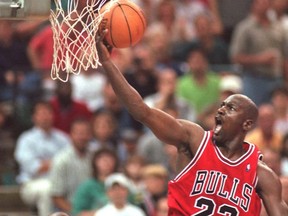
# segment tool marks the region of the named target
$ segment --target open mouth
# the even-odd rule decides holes
[[[222,120],[218,117],[220,116],[216,116],[215,119],[215,123],[214,134],[217,135],[218,135],[222,127]]]

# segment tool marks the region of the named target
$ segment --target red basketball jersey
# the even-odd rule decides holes
[[[169,182],[168,191],[169,216],[227,216],[260,216],[261,202],[255,189],[257,182],[257,175],[256,171],[259,158],[259,152],[255,145],[247,143],[242,143],[246,153],[235,161],[231,161],[223,156],[218,148],[212,141],[213,131],[207,131],[204,136],[197,152],[189,164],[177,175],[175,179]]]

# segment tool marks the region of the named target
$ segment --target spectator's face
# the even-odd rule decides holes
[[[271,0],[272,2],[272,4],[271,4],[273,8],[276,12],[280,12],[281,13],[285,12],[288,6],[288,0]]]
[[[75,148],[81,152],[85,152],[88,146],[88,142],[90,141],[91,137],[91,128],[89,123],[87,122],[77,122],[73,124],[71,128],[71,138]]]
[[[156,205],[156,216],[167,216],[168,214],[168,201],[166,197],[164,198],[159,199]]]
[[[51,109],[46,106],[42,104],[38,104],[40,105],[36,105],[35,110],[33,116],[33,121],[35,125],[36,126],[41,128],[45,130],[46,130],[52,127],[53,123],[53,113]]]
[[[95,159],[95,165],[97,168],[98,172],[100,176],[107,176],[113,173],[115,169],[116,165],[116,163],[115,158],[108,154],[103,154],[96,158]]]
[[[272,98],[272,102],[274,107],[275,106],[277,109],[282,110],[288,110],[288,95],[278,92],[280,93],[276,93]]]
[[[121,206],[123,207],[127,201],[128,196],[129,192],[129,190],[125,187],[121,185],[116,183],[112,187],[107,190],[107,194],[111,202],[117,206]]]
[[[144,179],[145,185],[148,191],[153,195],[157,195],[161,194],[165,191],[167,186],[166,183],[166,177],[154,176],[150,175],[152,176],[148,176],[144,177]]]
[[[116,113],[120,111],[122,107],[118,97],[117,96],[114,91],[111,85],[107,83],[104,88],[103,91],[103,92],[105,103],[106,108]]]
[[[166,71],[160,72],[159,76],[158,85],[159,92],[160,92],[166,95],[171,95],[175,93],[176,85],[177,81],[177,77],[174,71],[167,69]]]
[[[265,15],[266,17],[266,14],[271,5],[270,1],[272,0],[254,0],[253,6],[254,12],[260,15]]]
[[[258,125],[264,134],[269,135],[273,133],[274,129],[275,119],[275,115],[274,110],[271,106],[263,105],[264,106],[260,106],[259,109]]]
[[[141,169],[143,166],[141,163],[133,162],[129,163],[128,163],[125,168],[126,171],[128,176],[132,179],[134,180],[138,180],[141,179]]]
[[[211,33],[211,22],[208,17],[207,17],[203,15],[198,17],[197,17],[195,21],[195,26],[197,33],[198,38],[199,38],[211,35],[212,31]]]
[[[188,60],[188,63],[190,67],[193,74],[197,76],[198,75],[205,73],[207,69],[207,62],[205,58],[202,53],[196,51],[196,52],[191,53]]]
[[[96,138],[97,139],[101,141],[106,141],[110,139],[113,136],[115,128],[115,124],[112,116],[109,115],[111,114],[106,113],[102,113],[95,117],[93,124],[93,133]]]
[[[174,4],[164,2],[159,6],[158,13],[158,19],[164,22],[165,23],[170,23],[174,21],[175,19],[175,8]]]

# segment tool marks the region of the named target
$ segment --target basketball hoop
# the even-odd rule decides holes
[[[95,40],[98,29],[102,19],[105,13],[110,10],[109,5],[106,10],[100,12],[101,7],[108,1],[106,0],[67,0],[67,8],[62,5],[61,0],[54,0],[56,9],[51,11],[50,20],[53,32],[54,46],[53,65],[52,63],[51,77],[53,80],[58,79],[64,82],[68,81],[70,73],[78,75],[82,70],[86,70],[89,68],[97,68],[100,64],[96,47],[96,40]],[[110,0],[107,4],[111,5],[117,0]]]

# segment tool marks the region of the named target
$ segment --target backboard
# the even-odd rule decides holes
[[[50,14],[51,4],[51,0],[0,0],[0,19],[45,19],[49,18]]]

